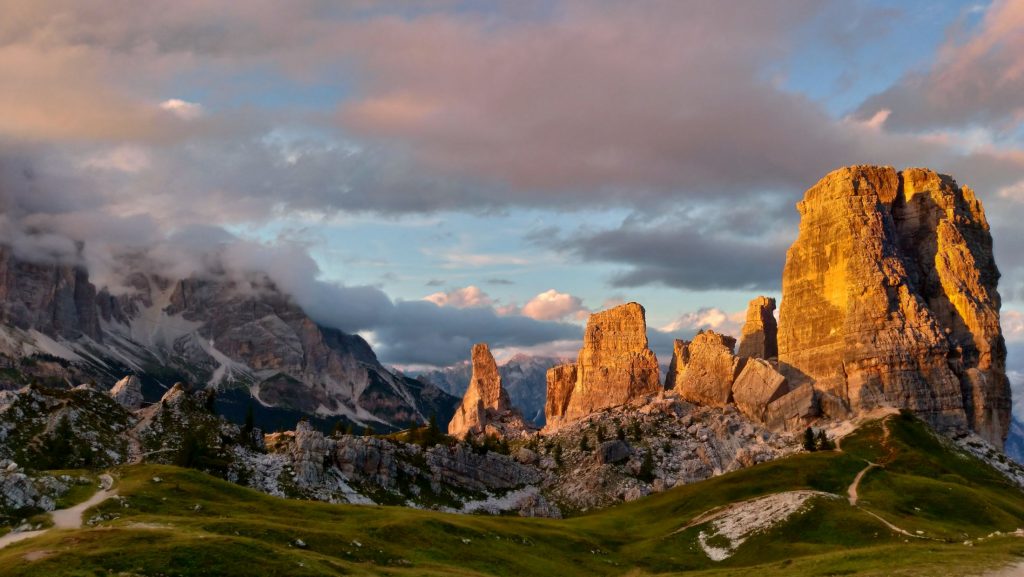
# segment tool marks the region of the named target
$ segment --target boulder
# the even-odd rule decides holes
[[[799,236],[788,251],[784,272],[779,327],[779,368],[793,386],[813,383],[821,391],[841,399],[855,415],[883,405],[909,409],[940,429],[970,428],[1000,447],[1010,424],[1010,393],[1005,371],[1006,350],[999,323],[1000,296],[997,291],[999,272],[993,260],[991,234],[981,203],[970,188],[959,186],[951,177],[923,169],[896,170],[891,167],[855,166],[835,170],[809,189],[797,207],[801,217]]]
[[[777,357],[778,353],[777,338],[777,325],[774,313],[776,306],[775,298],[760,296],[749,302],[745,323],[744,323],[739,344],[738,356],[742,358],[754,358],[769,359]]]
[[[733,399],[738,409],[752,419],[763,422],[766,408],[772,402],[788,392],[788,385],[785,377],[773,368],[769,362],[759,358],[750,358],[746,362],[742,370],[733,385]]]
[[[601,464],[612,464],[621,462],[629,458],[630,454],[630,448],[628,444],[621,440],[612,440],[601,443],[596,450],[595,455],[597,462]]]
[[[792,390],[769,403],[765,410],[764,422],[773,429],[779,430],[796,431],[801,430],[821,416],[818,394],[811,383],[806,383]]]
[[[676,372],[682,367],[686,368],[676,377],[674,390],[685,400],[702,405],[723,406],[731,402],[733,383],[742,366],[740,360],[733,353],[736,339],[709,330],[698,333],[691,342],[676,350],[680,353],[678,358],[674,358]]]

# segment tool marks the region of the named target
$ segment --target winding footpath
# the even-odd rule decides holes
[[[100,478],[102,488],[87,500],[68,508],[52,511],[51,515],[53,526],[45,529],[15,533],[8,533],[0,538],[0,549],[17,542],[41,535],[52,529],[76,529],[81,527],[83,523],[82,516],[84,511],[98,504],[115,495],[116,491],[112,489],[113,479],[109,474],[102,474]]]

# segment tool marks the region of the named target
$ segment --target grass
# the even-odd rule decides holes
[[[119,493],[127,498],[127,509],[111,499],[85,515],[102,513],[113,519],[95,528],[49,533],[0,550],[0,573],[19,576],[137,574],[175,576],[206,575],[444,575],[525,577],[535,575],[745,575],[774,576],[975,574],[985,568],[1024,560],[1024,539],[1008,536],[978,539],[995,531],[1011,531],[1024,524],[1024,495],[979,461],[951,452],[917,421],[892,418],[889,443],[883,447],[881,424],[867,425],[843,442],[843,452],[798,454],[601,511],[563,520],[455,515],[397,507],[335,505],[273,498],[195,471],[156,465],[133,466],[117,471]],[[815,498],[811,507],[742,544],[731,558],[716,564],[695,543],[701,525],[680,531],[693,518],[715,507],[767,494],[797,489],[811,489],[837,494],[843,498]],[[921,531],[937,540],[911,539],[893,532],[875,518],[845,501],[846,488],[868,459],[876,462],[889,455],[887,467],[867,473],[860,490],[863,507],[910,531]]]
[[[47,471],[47,474],[58,478],[63,475],[67,475],[75,479],[82,477],[87,477],[91,482],[87,484],[79,484],[73,481],[68,483],[69,491],[55,501],[57,510],[71,507],[85,501],[93,495],[97,490],[99,480],[96,475],[89,471],[84,469],[69,469],[67,470],[55,470]]]

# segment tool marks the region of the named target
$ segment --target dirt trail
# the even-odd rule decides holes
[[[864,476],[873,468],[880,468],[894,459],[894,452],[889,445],[890,434],[890,430],[888,426],[888,417],[882,420],[883,435],[882,440],[882,446],[887,453],[880,463],[874,463],[866,460],[867,466],[858,473],[854,480],[848,488],[848,498],[851,506],[857,506],[858,500],[858,488]]]
[[[854,480],[848,488],[848,498],[851,506],[858,506],[858,488],[864,476],[873,468],[882,468],[887,464],[893,461],[895,457],[895,452],[889,444],[890,434],[888,417],[882,420],[883,435],[882,440],[882,446],[885,451],[885,455],[880,463],[874,463],[866,460],[867,466],[858,473]],[[905,536],[920,539],[932,540],[932,538],[912,533],[891,523],[872,511],[859,507],[861,511],[865,512],[884,524],[892,531]]]
[[[102,474],[100,478],[102,488],[87,500],[72,507],[51,512],[53,527],[41,530],[16,533],[10,533],[0,537],[0,550],[8,545],[43,534],[52,529],[77,529],[83,525],[82,515],[84,511],[98,504],[115,495],[116,491],[112,490],[113,478],[107,474]]]

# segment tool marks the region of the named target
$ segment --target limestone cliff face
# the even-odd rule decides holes
[[[576,380],[562,414],[546,413],[547,428],[554,428],[563,422],[572,421],[604,408],[622,405],[633,399],[657,392],[662,389],[659,380],[659,368],[655,354],[649,349],[646,331],[645,309],[637,303],[629,303],[593,315],[589,318],[584,337],[584,343],[575,366]],[[556,381],[555,388],[560,390],[552,391],[552,382],[549,378],[549,409],[556,409],[564,397],[564,381]],[[572,369],[562,369],[555,375],[561,379],[572,373]]]
[[[494,432],[500,436],[509,436],[515,431],[509,430],[509,425],[521,432],[525,428],[521,414],[513,408],[508,395],[502,386],[502,381],[497,365],[487,344],[479,343],[473,346],[471,359],[472,373],[470,384],[448,427],[448,434],[461,438],[474,434]]]
[[[770,359],[778,356],[777,337],[777,324],[773,313],[776,308],[775,299],[764,296],[760,296],[750,301],[740,340],[738,356],[742,358],[753,358]]]
[[[735,338],[708,330],[697,333],[692,342],[678,341],[672,367],[675,371],[674,390],[684,399],[697,404],[712,406],[724,406],[732,401],[732,390],[733,384],[742,366],[739,358],[734,355]]]
[[[547,392],[545,408],[545,415],[546,423],[551,423],[559,421],[565,418],[571,396],[577,381],[578,368],[575,362],[554,367],[548,370],[546,375],[547,383]]]
[[[780,310],[779,364],[794,390],[806,383],[845,402],[855,412],[886,404],[912,410],[939,427],[970,427],[1001,447],[1010,421],[1009,385],[1005,373],[1005,348],[999,324],[1000,297],[996,289],[999,273],[992,256],[992,242],[983,208],[971,189],[959,186],[952,178],[920,168],[899,172],[890,167],[856,166],[835,170],[806,192],[804,200],[797,204],[801,217],[799,236],[789,250],[783,277],[783,299]]]
[[[0,323],[12,325],[24,330],[34,329],[53,338],[76,339],[83,336],[98,341],[102,340],[96,305],[97,292],[84,268],[72,265],[31,262],[17,257],[9,247],[0,246]]]

